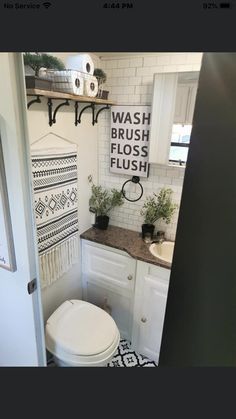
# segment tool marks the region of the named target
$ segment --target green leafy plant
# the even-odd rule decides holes
[[[100,186],[98,186],[94,185],[91,174],[88,178],[90,185],[91,183],[91,188],[92,194],[89,200],[89,210],[94,213],[97,215],[95,216],[103,215],[107,215],[110,210],[117,206],[121,206],[124,202],[124,198],[121,191],[119,191],[116,189],[111,189],[111,191],[104,189]]]
[[[174,212],[178,206],[172,203],[171,196],[173,192],[170,188],[162,188],[159,193],[160,194],[153,193],[153,196],[148,196],[140,212],[140,213],[144,218],[144,222],[147,224],[154,224],[157,220],[162,219],[168,224],[169,224],[174,213]]]
[[[107,76],[105,72],[102,69],[96,68],[94,70],[94,76],[96,76],[98,81],[98,86],[99,86],[105,83],[107,78]]]
[[[39,72],[39,70],[42,66],[48,69],[65,70],[65,67],[62,61],[56,57],[49,55],[45,53],[39,54],[41,53],[35,53],[33,54],[28,52],[24,54],[24,64],[29,66],[30,67],[35,71],[35,75],[38,76]]]

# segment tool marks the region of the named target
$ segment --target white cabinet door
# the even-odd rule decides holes
[[[197,89],[197,83],[190,83],[186,84],[179,84],[177,88],[177,90],[175,106],[174,123],[179,124],[187,124],[191,125],[192,123],[193,116],[195,104]]]
[[[147,356],[152,360],[158,362],[163,328],[169,280],[170,270],[166,269],[142,262],[137,262],[136,288],[134,306],[134,316],[132,336],[132,346],[140,353]]]
[[[115,321],[120,331],[122,338],[131,339],[131,335],[133,312],[133,300],[135,283],[136,265],[136,260],[132,258],[126,253],[113,248],[92,242],[84,240],[82,242],[82,267],[83,289],[83,299],[101,307],[104,305],[105,299],[107,304],[111,309],[111,314]]]
[[[109,286],[118,287],[131,292],[134,288],[135,278],[136,261],[127,254],[118,250],[92,242],[90,242],[83,240],[82,253],[83,272],[87,275],[85,276],[95,279],[106,285],[108,282]]]
[[[189,85],[183,84],[181,84],[177,86],[176,100],[175,105],[174,123],[177,124],[184,124],[186,120],[188,102],[190,93],[190,90]]]
[[[117,288],[116,290],[112,290],[107,287],[103,286],[99,283],[94,282],[88,280],[86,284],[86,293],[85,300],[90,302],[102,308],[104,307],[104,302],[110,309],[110,313],[115,321],[120,332],[122,338],[130,340],[131,338],[132,321],[133,303],[133,299],[128,293],[128,295],[121,292]]]
[[[152,104],[151,119],[150,137],[149,158],[149,163],[155,163],[167,165],[169,160],[169,153],[171,137],[172,128],[174,117],[178,73],[163,74],[154,74],[154,79]]]
[[[193,116],[194,112],[196,98],[197,90],[197,85],[193,85],[190,87],[190,91],[188,103],[186,117],[186,124],[188,124],[192,125]]]

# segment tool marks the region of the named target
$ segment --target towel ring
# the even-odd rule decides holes
[[[143,194],[143,188],[140,182],[140,178],[137,176],[133,176],[132,179],[130,179],[124,182],[123,187],[122,185],[122,189],[121,191],[125,199],[131,202],[135,202],[139,200],[139,198],[140,200]],[[136,183],[134,184],[139,184],[141,191],[140,196],[136,199],[132,200],[126,197],[125,193],[124,188],[127,183],[130,183],[128,182]]]

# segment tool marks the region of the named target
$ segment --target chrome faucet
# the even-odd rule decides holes
[[[162,231],[158,231],[157,233],[155,242],[161,244],[165,241],[165,233]]]

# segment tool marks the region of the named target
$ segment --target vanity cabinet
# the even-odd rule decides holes
[[[133,304],[136,269],[136,261],[123,251],[89,241],[82,240],[82,271],[83,293],[83,299],[100,307],[109,306],[112,316],[116,322],[121,334],[121,337],[126,339],[131,340],[133,316]]]
[[[192,123],[195,104],[197,89],[197,84],[195,83],[188,83],[184,84],[179,84],[177,87],[175,106],[174,121],[175,124],[191,125]]]
[[[120,331],[121,337],[130,340],[134,349],[139,353],[146,356],[152,360],[158,362],[161,342],[168,288],[169,282],[170,270],[148,263],[137,260],[129,256],[126,252],[107,246],[82,239],[82,267],[83,299],[100,307],[104,308],[104,304],[111,309],[111,314],[115,321]]]
[[[164,320],[167,297],[169,282],[170,270],[139,261],[137,261],[137,267],[136,284],[134,306],[133,328],[132,335],[132,347],[138,352],[157,362],[158,363]]]

